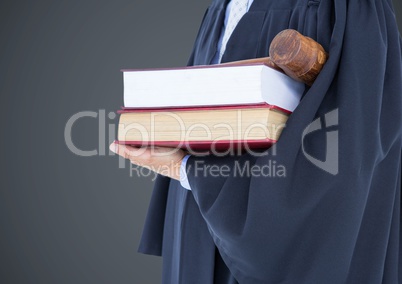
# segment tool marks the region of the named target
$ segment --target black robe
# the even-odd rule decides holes
[[[283,29],[292,28],[320,42],[329,53],[329,59],[314,85],[308,89],[300,104],[291,116],[278,143],[259,157],[249,154],[233,157],[191,157],[187,164],[188,176],[192,191],[184,190],[178,182],[160,176],[156,182],[139,250],[144,253],[163,256],[163,283],[383,283],[400,283],[400,195],[402,95],[401,46],[391,0],[255,0],[247,14],[242,18],[229,41],[222,62],[267,56],[271,39]],[[205,14],[189,64],[194,65],[209,64],[215,52],[224,17],[226,0],[215,0]],[[248,166],[261,167],[274,164],[282,173],[240,175],[238,170]],[[211,176],[210,172],[199,173],[200,166],[229,165],[232,173],[216,177]]]

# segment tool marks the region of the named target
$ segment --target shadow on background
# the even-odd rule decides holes
[[[152,177],[140,177],[125,164],[125,168],[119,169],[117,157],[110,156],[106,143],[98,143],[99,127],[105,130],[106,140],[110,135],[109,126],[113,127],[117,121],[107,115],[122,106],[122,81],[121,68],[164,67],[186,65],[201,19],[210,0],[194,1],[176,0],[168,4],[164,1],[41,1],[2,1],[0,5],[0,81],[1,131],[0,228],[0,283],[159,283],[161,275],[161,262],[159,258],[141,255],[136,252],[152,188]],[[81,150],[97,150],[97,155],[82,158],[70,152],[64,141],[64,127],[70,116],[81,111],[90,111],[93,117],[82,118],[72,129],[73,144]],[[395,2],[400,28],[402,17],[402,3]],[[105,125],[98,124],[105,117]]]

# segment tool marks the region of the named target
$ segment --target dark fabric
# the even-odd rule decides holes
[[[229,61],[266,56],[272,38],[282,29],[293,28],[321,43],[331,56],[314,85],[308,90],[295,112],[291,115],[278,143],[266,151],[264,157],[247,154],[237,157],[191,157],[187,164],[188,176],[192,191],[186,191],[176,182],[161,177],[156,184],[139,250],[145,253],[162,254],[164,261],[163,283],[399,283],[401,276],[400,261],[400,201],[402,106],[401,44],[390,0],[323,0],[319,1],[295,0],[268,1],[255,0],[249,11],[240,21],[228,43],[223,61]],[[209,64],[214,54],[224,15],[226,1],[216,0],[210,6],[204,18],[189,65]],[[281,176],[240,175],[238,170],[245,166],[261,168],[268,166],[285,169]],[[199,171],[211,165],[230,165],[231,173],[224,176],[212,176],[210,171]]]

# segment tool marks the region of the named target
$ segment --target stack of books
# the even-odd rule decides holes
[[[205,150],[212,150],[222,151],[233,148],[267,148],[278,140],[289,116],[298,104],[305,89],[305,85],[264,64],[228,65],[199,66],[169,69],[123,70],[124,80],[124,107],[119,111],[120,115],[118,130],[118,143],[139,146],[157,146],[176,147],[194,151]]]

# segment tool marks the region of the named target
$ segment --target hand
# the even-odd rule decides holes
[[[131,161],[131,163],[144,167],[165,176],[167,176],[173,179],[180,180],[180,171],[181,163],[183,159],[186,154],[183,150],[175,148],[161,147],[136,147],[125,145],[121,145],[114,142],[109,147],[111,151]]]

